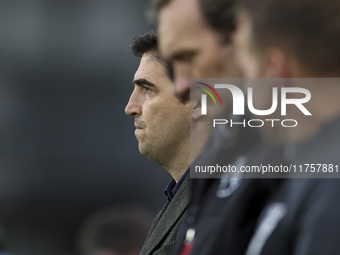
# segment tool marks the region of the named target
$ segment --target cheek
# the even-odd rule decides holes
[[[153,104],[149,104],[145,103],[143,107],[143,121],[147,124],[145,125],[149,126],[151,122],[152,123],[157,116],[157,107],[153,106]]]
[[[238,52],[237,57],[238,64],[242,71],[244,76],[247,78],[264,78],[263,75],[261,68],[261,63],[256,55],[253,54],[248,48],[244,48]]]
[[[256,61],[255,57],[254,57],[250,56],[252,57],[248,57],[248,64],[247,68],[248,72],[248,77],[253,78],[261,78],[260,69],[260,65],[257,60]]]
[[[188,64],[179,63],[174,65],[174,85],[173,83],[176,92],[180,94],[184,93],[184,92],[190,88],[190,80],[192,76],[192,73]],[[173,93],[174,93],[174,91],[170,92]]]
[[[169,107],[168,99],[163,99],[165,100],[157,100],[157,102],[153,102],[145,105],[143,113],[144,119],[149,130],[153,129],[157,129],[163,124],[165,120],[171,119],[171,115],[174,114],[175,110],[171,109],[171,107]]]
[[[252,59],[246,54],[242,52],[240,52],[237,57],[237,62],[239,66],[242,71],[243,75],[247,78],[255,78],[256,76],[256,66],[252,63],[254,63],[253,59]]]
[[[206,54],[201,56],[199,60],[197,62],[195,66],[195,70],[198,76],[198,77],[209,78],[220,77],[223,71],[222,65],[223,67],[223,62],[221,61],[226,61],[222,58],[221,57],[221,53],[217,51],[213,52],[206,52]]]
[[[209,76],[206,76],[210,73],[210,69],[211,69],[210,65],[211,61],[210,56],[205,56],[200,55],[202,56],[198,56],[192,61],[191,66],[191,67],[193,78],[204,78]]]

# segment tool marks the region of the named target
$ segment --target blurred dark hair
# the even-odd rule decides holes
[[[230,41],[231,34],[235,29],[235,12],[236,0],[197,0],[202,14],[208,25],[220,35],[221,41],[223,43],[229,43]],[[151,0],[151,3],[149,15],[150,19],[154,22],[157,21],[160,10],[172,0]]]
[[[250,45],[257,52],[261,54],[266,48],[274,46],[280,48],[287,53],[293,56],[304,69],[315,74],[328,75],[336,75],[340,74],[340,5],[340,0],[294,0],[290,1],[286,0],[240,0],[239,11],[249,17],[252,30]]]
[[[149,8],[148,12],[148,16],[149,20],[153,23],[155,23],[157,22],[159,13],[164,6],[168,4],[171,0],[150,0]]]
[[[235,12],[236,0],[198,0],[200,5],[203,16],[210,26],[212,28],[219,34],[221,38],[223,43],[230,43],[231,39],[231,33],[235,31]]]
[[[147,53],[151,52],[156,60],[158,61],[166,68],[167,74],[170,80],[173,80],[173,69],[170,63],[165,60],[165,59],[161,57],[160,53],[158,51],[158,37],[156,32],[152,31],[151,31],[141,35],[134,36],[131,42],[130,47],[132,49],[133,53],[135,56],[140,58],[146,53]]]

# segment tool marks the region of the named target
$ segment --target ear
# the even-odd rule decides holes
[[[285,78],[289,78],[292,77],[292,70],[291,72],[292,67],[289,59],[286,53],[285,53],[280,49],[276,47],[270,47],[266,52],[265,58],[266,72],[265,77]]]
[[[196,102],[192,102],[192,107],[193,105],[192,109],[191,114],[192,112],[192,119],[194,120],[198,120],[203,117],[201,110],[201,100],[197,100]]]

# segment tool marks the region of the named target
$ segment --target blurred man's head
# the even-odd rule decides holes
[[[230,36],[234,29],[234,0],[157,0],[152,2],[154,14],[158,22],[158,26],[160,42],[159,45],[160,51],[165,58],[172,63],[174,70],[174,77],[175,93],[181,95],[188,94],[190,87],[190,78],[210,77],[239,77],[238,71],[235,67],[233,59],[233,48],[230,42]]]
[[[238,56],[243,70],[247,77],[338,77],[340,73],[340,24],[339,20],[340,10],[340,2],[337,0],[324,1],[320,0],[299,0],[295,1],[279,0],[240,0],[240,14],[238,20],[238,27],[235,39],[239,52]]]
[[[340,77],[340,24],[339,20],[340,10],[340,2],[336,0],[325,1],[318,0],[240,0],[239,12],[237,20],[237,27],[234,39],[237,51],[236,55],[244,74],[249,78],[311,78]],[[297,119],[298,125],[293,128],[269,128],[266,133],[273,139],[281,136],[281,141],[301,141],[312,137],[327,123],[338,117],[340,113],[340,104],[337,98],[340,92],[340,86],[327,82],[319,83],[314,79],[304,86],[310,93],[312,99],[303,105],[311,112],[313,116],[306,116],[294,105],[290,105],[285,116],[288,119]],[[254,103],[258,109],[268,109],[272,103],[272,88],[282,86],[269,81],[268,85],[254,87]],[[284,86],[301,87],[292,81]],[[281,113],[275,112],[276,116],[282,117]],[[298,92],[296,98],[302,96]]]
[[[190,106],[188,101],[184,103],[174,96],[172,80],[170,78],[171,70],[168,64],[160,55],[157,50],[157,35],[152,32],[136,37],[132,41],[131,47],[135,55],[141,58],[139,67],[135,74],[133,82],[134,88],[125,110],[126,114],[135,117],[135,135],[139,143],[139,152],[151,160],[161,165],[171,173],[176,181],[181,177],[181,174],[185,172],[189,166],[188,160],[189,156],[190,136]]]

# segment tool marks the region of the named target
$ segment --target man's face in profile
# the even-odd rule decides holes
[[[246,14],[243,13],[238,16],[237,28],[233,38],[233,43],[235,44],[236,52],[236,60],[243,74],[247,78],[264,78],[264,72],[261,72],[261,68],[262,64],[257,57],[256,53],[254,49],[251,44],[252,40],[251,36],[252,34],[252,29],[250,19]]]
[[[274,83],[271,78],[285,78],[284,73],[279,71],[282,66],[282,56],[276,48],[272,47],[265,49],[258,49],[254,44],[254,33],[251,19],[248,14],[242,12],[237,18],[237,24],[236,31],[233,37],[233,43],[235,44],[236,52],[235,56],[239,66],[243,74],[249,81],[245,83],[245,92],[249,84],[252,89],[252,103],[255,109],[267,110],[273,106],[275,99],[274,87],[279,87],[280,90],[278,82]],[[284,128],[280,125],[265,125],[264,127],[259,129],[260,132],[266,140],[270,140],[271,142],[280,143],[289,135],[288,133],[289,129]],[[269,115],[253,115],[255,118],[264,119],[271,119],[278,120],[282,118],[280,110],[277,110]],[[268,78],[270,79],[258,79],[260,78]],[[278,93],[279,96],[280,91]]]
[[[135,135],[139,143],[139,149],[142,154],[151,160],[162,165],[168,160],[173,158],[181,149],[188,149],[189,144],[190,124],[190,112],[189,103],[182,103],[174,96],[172,83],[166,72],[166,68],[155,57],[152,53],[145,53],[141,59],[139,67],[135,74],[133,82],[135,86],[125,110],[126,114],[135,117]]]
[[[174,85],[175,93],[181,96],[189,93],[191,78],[207,78],[232,76],[237,77],[234,62],[231,57],[233,54],[233,47],[229,44],[223,45],[216,31],[209,26],[203,17],[199,5],[198,0],[172,0],[160,10],[158,22],[159,40],[160,51],[165,58],[172,63],[174,70]]]

